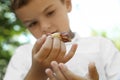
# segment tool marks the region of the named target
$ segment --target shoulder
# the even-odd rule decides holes
[[[15,51],[9,62],[8,67],[6,71],[5,79],[6,78],[11,78],[11,76],[14,78],[13,76],[17,76],[19,78],[21,76],[25,76],[23,75],[24,73],[25,75],[26,71],[27,73],[30,68],[32,60],[31,57],[32,56],[31,52],[33,45],[31,44],[26,44],[19,46]],[[13,72],[12,74],[10,73]]]
[[[17,67],[21,65],[19,63],[25,64],[23,63],[30,62],[31,61],[32,51],[32,49],[33,45],[31,44],[25,44],[20,46],[15,50],[15,51],[12,57],[11,56],[10,65],[13,65]],[[17,64],[17,65],[16,66],[16,64]]]
[[[110,39],[98,36],[94,37],[81,37],[77,36],[76,41],[75,39],[74,43],[78,42],[76,43],[78,44],[80,49],[88,51],[88,50],[92,51],[96,51],[100,52],[105,51],[103,52],[110,51],[110,49],[115,51],[116,50],[117,50],[113,43]]]
[[[109,39],[104,37],[99,36],[97,37],[92,37],[88,38],[91,42],[95,44],[95,43],[99,45],[99,47],[103,48],[114,47],[114,45],[113,41]]]
[[[92,50],[97,51],[102,55],[107,58],[107,57],[111,55],[112,56],[116,54],[117,53],[119,53],[118,49],[117,49],[112,40],[108,39],[109,38],[99,37],[91,37],[87,38],[83,38],[82,41],[84,42],[80,42],[83,44],[84,43],[87,48],[87,49],[91,49]]]
[[[111,39],[110,41],[110,39],[98,36],[99,37],[92,37],[84,38],[81,40],[82,42],[83,43],[87,45],[87,46],[90,45],[90,47],[93,46],[97,48],[102,51],[103,49],[103,52],[106,48],[106,50],[112,48],[112,49],[116,47],[114,45],[112,41]]]
[[[105,45],[103,46],[108,45],[109,45],[113,44],[112,40],[109,39],[104,37],[98,36],[93,36],[89,37],[83,37],[85,38],[80,37],[79,40],[81,43],[88,44],[94,44],[95,46],[95,44],[100,46]]]
[[[33,45],[29,43],[27,44],[22,45],[17,48],[16,49],[13,55],[14,56],[20,56],[18,57],[22,56],[20,57],[25,56],[31,56],[31,54],[33,46]]]
[[[75,41],[79,42],[86,43],[93,43],[91,44],[100,43],[107,43],[105,42],[110,43],[113,42],[109,39],[104,37],[99,36],[95,36],[85,37],[79,37],[81,36],[77,33],[75,33],[75,38],[74,36],[73,42],[77,42]]]
[[[22,45],[17,48],[16,47],[16,51],[24,52],[27,51],[27,52],[32,50],[33,46],[33,45],[29,43],[27,44]]]

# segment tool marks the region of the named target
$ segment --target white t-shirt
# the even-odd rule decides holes
[[[91,62],[95,62],[95,64],[97,68],[99,75],[100,80],[117,80],[119,74],[117,73],[120,73],[120,53],[115,47],[111,41],[101,37],[96,37],[82,38],[77,34],[76,33],[74,38],[71,42],[65,43],[68,51],[73,43],[77,43],[78,45],[77,51],[76,52],[73,58],[68,62],[66,64],[70,70],[77,74],[81,76],[85,76],[88,71],[88,64]],[[11,59],[7,69],[7,71],[5,75],[4,80],[24,80],[24,78],[28,72],[31,66],[32,62],[32,57],[31,53],[33,45],[29,44],[28,44],[21,46],[17,49],[15,53]]]

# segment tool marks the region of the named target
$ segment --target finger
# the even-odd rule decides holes
[[[53,46],[49,56],[48,55],[48,60],[51,61],[55,60],[56,58],[59,54],[61,43],[59,39],[57,38],[53,38]]]
[[[53,70],[55,74],[57,80],[66,80],[66,79],[63,74],[60,70],[58,63],[56,61],[52,61],[51,64]]]
[[[94,63],[90,63],[89,66],[89,76],[91,79],[92,80],[99,80],[99,76],[95,65]]]
[[[48,79],[46,80],[56,80],[56,79],[52,70],[48,68],[48,69],[45,70],[46,75],[47,73]]]
[[[50,80],[50,78],[47,78],[47,80]]]
[[[56,61],[61,62],[65,55],[66,51],[66,47],[63,41],[61,41],[61,48],[59,49],[61,49],[59,54],[56,60]]]
[[[50,52],[52,48],[52,43],[53,41],[51,36],[48,36],[46,39],[46,40],[39,51],[37,55],[36,53],[36,57],[37,57],[42,60],[47,58],[48,57]]]
[[[42,37],[37,40],[32,50],[32,53],[35,54],[39,51],[42,45],[45,41],[46,39],[46,35],[43,35]]]
[[[67,68],[67,66],[62,63],[59,64],[60,69],[64,75],[67,79],[68,80],[85,80],[83,77],[76,75]]]
[[[75,53],[77,48],[77,44],[73,44],[70,50],[66,56],[64,57],[63,62],[64,63],[66,63],[68,61],[73,57]]]

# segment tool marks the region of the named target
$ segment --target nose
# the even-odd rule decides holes
[[[55,30],[54,29],[51,22],[47,19],[44,19],[43,21],[42,19],[40,25],[43,32],[43,33],[47,34],[45,33],[51,33]]]
[[[45,30],[49,30],[51,26],[49,21],[45,20],[42,20],[40,23],[42,29]]]

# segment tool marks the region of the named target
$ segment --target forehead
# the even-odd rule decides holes
[[[16,10],[15,11],[15,12],[18,17],[24,19],[22,18],[28,17],[26,18],[32,17],[30,18],[37,16],[35,15],[39,14],[44,11],[47,7],[52,6],[58,5],[60,2],[60,0],[31,0],[28,4]],[[31,17],[31,15],[32,15],[32,16]]]

